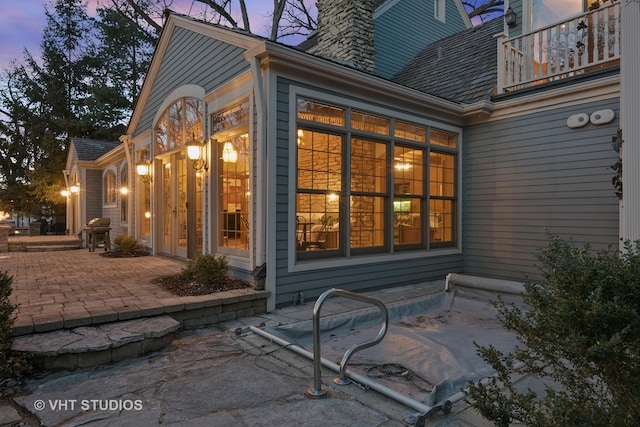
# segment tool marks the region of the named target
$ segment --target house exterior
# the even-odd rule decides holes
[[[126,234],[128,229],[126,212],[127,200],[126,190],[128,186],[127,181],[128,167],[120,141],[102,141],[79,138],[73,138],[70,145],[64,174],[67,187],[67,233],[78,235],[82,234],[82,228],[90,219],[98,217],[107,217],[112,218],[112,226],[116,234]],[[121,207],[125,209],[126,214],[122,215]]]
[[[265,271],[262,283],[271,293],[269,308],[316,296],[330,287],[359,290],[441,278],[451,271],[518,280],[536,273],[535,250],[546,245],[548,231],[601,247],[619,242],[620,204],[610,184],[617,155],[610,143],[620,125],[619,22],[619,11],[605,9],[606,34],[614,32],[604,61],[589,43],[579,68],[559,69],[560,58],[546,45],[540,45],[547,56],[525,49],[531,41],[513,40],[540,31],[536,13],[555,2],[548,0],[511,0],[517,23],[509,28],[501,18],[472,29],[458,0],[353,1],[319,0],[319,32],[297,49],[176,14],[169,15],[136,107],[122,143],[90,165],[102,171],[103,196],[107,170],[116,173],[116,188],[126,187],[126,221],[122,221],[122,196],[102,205],[101,215],[119,219],[120,230],[138,238],[153,254],[189,258],[205,252],[227,257],[233,275],[249,280]],[[566,50],[576,45],[575,33],[559,41],[564,64],[573,68],[576,62]],[[574,17],[574,11],[560,11],[555,23]],[[77,162],[70,158],[68,169],[73,174]]]

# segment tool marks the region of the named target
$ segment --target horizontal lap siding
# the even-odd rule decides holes
[[[101,170],[94,170],[88,169],[86,172],[86,189],[81,189],[81,191],[85,191],[86,213],[86,222],[94,218],[103,216],[102,209],[103,204],[102,197],[102,179],[103,175]]]
[[[152,128],[154,124],[153,120],[160,106],[170,92],[185,84],[193,84],[204,88],[206,93],[229,81],[249,68],[249,64],[243,57],[245,50],[177,26],[164,56],[164,60],[154,81],[150,96],[145,106],[142,117],[135,134],[139,134]]]
[[[465,24],[453,0],[446,0],[445,23],[434,18],[434,1],[414,0],[404,0],[399,2],[379,15],[375,14],[374,37],[376,45],[376,58],[375,62],[376,74],[386,78],[391,78],[429,44],[466,29]]]
[[[435,256],[431,254],[420,259],[364,264],[344,267],[292,273],[288,271],[288,255],[289,241],[289,230],[295,228],[295,224],[288,224],[289,194],[289,162],[296,158],[289,153],[289,127],[296,124],[289,124],[289,80],[279,79],[277,90],[278,105],[276,131],[277,136],[276,165],[276,215],[275,220],[276,242],[269,242],[269,250],[276,250],[275,274],[276,278],[276,305],[291,304],[295,292],[303,292],[306,298],[315,298],[327,289],[334,287],[354,291],[419,282],[444,278],[448,272],[461,272],[463,265],[463,254],[447,256]],[[363,263],[367,258],[362,256]]]
[[[528,276],[536,277],[539,271],[535,257],[536,250],[545,248],[548,242],[547,231],[573,240],[580,245],[587,243],[598,249],[618,242],[619,207],[611,182],[613,172],[609,167],[617,161],[617,155],[612,148],[611,139],[618,129],[618,119],[606,126],[589,124],[579,130],[566,127],[566,119],[573,114],[589,113],[609,107],[618,113],[619,107],[617,100],[607,100],[594,103],[564,108],[472,126],[465,130],[463,172],[463,237],[465,256],[465,272],[471,274],[520,280]]]

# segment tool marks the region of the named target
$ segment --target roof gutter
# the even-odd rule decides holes
[[[258,57],[263,64],[269,64],[288,74],[317,82],[323,82],[337,90],[343,89],[346,85],[350,91],[374,100],[383,100],[387,106],[391,104],[416,113],[462,125],[462,120],[463,107],[459,104],[403,86],[380,77],[357,70],[351,67],[329,59],[316,56],[268,41],[264,41],[246,52],[246,57]]]

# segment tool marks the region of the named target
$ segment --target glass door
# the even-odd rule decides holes
[[[162,219],[160,223],[162,224],[161,238],[163,254],[177,257],[188,258],[188,237],[189,233],[188,210],[188,177],[187,160],[183,151],[166,157],[162,161]]]

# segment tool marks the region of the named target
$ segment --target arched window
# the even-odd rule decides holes
[[[166,152],[183,145],[193,139],[203,140],[203,102],[197,98],[189,97],[184,97],[171,104],[162,114],[156,125],[155,134],[156,153],[161,153]]]
[[[105,173],[103,182],[104,196],[104,204],[116,204],[116,175],[114,171],[110,170]]]
[[[125,164],[122,169],[120,175],[120,190],[121,222],[127,222],[128,218],[128,194],[129,190],[128,185],[128,165]]]

